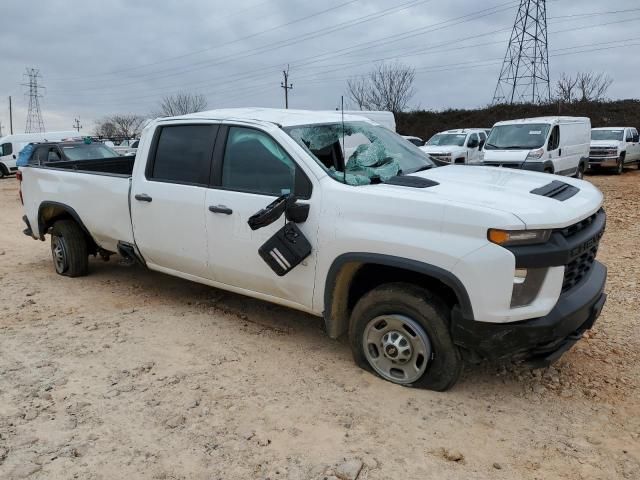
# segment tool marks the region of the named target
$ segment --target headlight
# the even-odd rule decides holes
[[[607,155],[613,156],[617,156],[618,154],[618,150],[616,149],[612,149],[607,152]]]
[[[540,159],[544,154],[544,149],[540,148],[542,149],[533,150],[529,152],[526,158],[527,160],[532,159]]]
[[[500,246],[515,246],[539,244],[547,242],[551,235],[551,230],[519,230],[511,231],[496,229],[489,229],[487,235],[488,240]]]

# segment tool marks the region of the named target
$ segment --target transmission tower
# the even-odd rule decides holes
[[[550,102],[551,98],[549,70],[546,0],[521,0],[496,89],[494,95],[493,103],[521,103],[525,102],[540,103]]]
[[[28,88],[28,93],[24,94],[29,96],[29,105],[25,131],[25,133],[35,133],[44,132],[45,130],[44,124],[41,112],[39,100],[42,96],[38,90],[44,88],[38,84],[38,80],[40,78],[39,70],[32,68],[27,68],[25,75],[28,79],[28,83],[22,84]]]

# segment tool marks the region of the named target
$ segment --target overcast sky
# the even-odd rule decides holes
[[[39,68],[45,87],[41,104],[46,130],[68,130],[76,116],[80,118],[84,132],[93,132],[95,120],[113,113],[137,113],[149,116],[164,95],[180,92],[202,93],[207,97],[209,108],[243,106],[283,107],[282,70],[290,64],[290,108],[334,109],[339,103],[349,77],[367,72],[378,60],[399,61],[416,68],[415,94],[410,106],[428,109],[479,107],[491,102],[519,1],[485,0],[328,0],[322,3],[297,0],[185,0],[177,1],[139,0],[2,0],[0,39],[0,120],[4,134],[8,133],[8,95],[13,97],[15,133],[24,132],[28,99],[23,88],[25,67]],[[548,0],[547,5],[549,21],[549,50],[552,81],[562,74],[588,70],[608,72],[614,80],[608,95],[613,98],[636,98],[640,72],[640,14],[637,0]]]

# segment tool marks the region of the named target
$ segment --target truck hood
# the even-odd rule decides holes
[[[489,162],[519,163],[524,162],[528,155],[531,150],[487,150],[483,150],[484,156],[484,161]]]
[[[591,147],[602,147],[615,148],[619,148],[622,142],[613,140],[601,140],[597,141],[593,140],[595,141],[591,141]]]
[[[426,189],[432,193],[445,197],[448,201],[484,207],[510,213],[518,217],[529,229],[544,228],[561,228],[574,224],[598,211],[603,201],[603,194],[589,182],[566,177],[561,177],[545,173],[477,166],[472,167],[451,165],[413,174],[436,181],[439,185]],[[545,186],[556,179],[579,188],[579,193],[563,201],[531,193],[532,190]]]
[[[422,150],[427,153],[446,154],[452,154],[453,155],[466,152],[466,148],[458,146],[450,145],[443,146],[428,146],[418,147]]]

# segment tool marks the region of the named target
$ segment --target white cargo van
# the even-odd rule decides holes
[[[61,141],[67,138],[79,137],[78,131],[59,131],[57,132],[47,132],[23,134],[14,134],[0,138],[0,178],[17,171],[16,161],[19,153],[27,144],[38,142],[52,142]]]
[[[494,125],[484,147],[483,158],[484,165],[524,169],[582,178],[584,171],[588,168],[591,133],[591,123],[589,118],[575,117],[540,117],[499,122]]]

